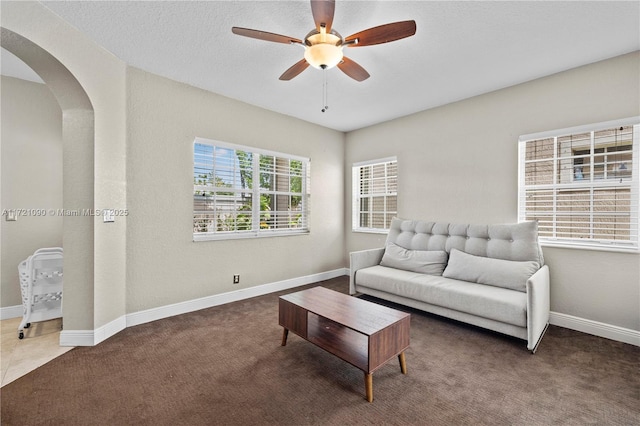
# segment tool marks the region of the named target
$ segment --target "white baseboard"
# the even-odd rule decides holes
[[[23,309],[22,305],[14,305],[16,306],[12,306],[1,308],[0,309],[0,320],[10,319],[13,318],[22,317],[23,313]]]
[[[578,331],[597,336],[638,346],[640,346],[640,331],[625,328],[582,318],[555,312],[550,312],[549,320],[550,324]]]
[[[266,284],[159,307],[133,313],[122,316],[94,330],[62,330],[60,337],[60,346],[93,346],[105,340],[126,328],[169,317],[267,294],[313,283],[349,274],[349,268],[341,268],[335,270]],[[640,331],[633,330],[595,321],[555,312],[551,312],[549,320],[550,324],[625,343],[640,346]],[[0,308],[1,320],[22,316],[22,305]]]
[[[95,346],[95,330],[61,330],[59,342],[60,346]]]
[[[126,316],[122,316],[94,330],[62,330],[60,334],[60,346],[93,346],[98,344],[126,328]]]
[[[127,327],[133,326],[165,318],[215,306],[250,298],[309,284],[316,282],[333,278],[340,276],[346,275],[344,267],[336,270],[281,281],[210,296],[151,309],[137,312],[127,315]]]
[[[153,321],[228,303],[246,299],[330,279],[348,274],[348,268],[341,268],[335,270],[252,287],[178,303],[127,314],[95,330],[62,330],[60,337],[60,346],[93,346],[116,334],[125,328],[146,323]],[[18,316],[23,315],[21,310]]]

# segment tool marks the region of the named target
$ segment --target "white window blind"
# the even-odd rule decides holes
[[[197,138],[194,144],[194,185],[193,200],[194,204],[193,225],[194,240],[253,237],[305,233],[309,232],[310,160],[305,158]]]
[[[537,220],[539,225],[539,235],[541,243],[582,247],[638,250],[639,224],[639,172],[640,118],[627,119],[520,137],[519,150],[519,220]]]
[[[389,228],[392,218],[397,215],[397,161],[394,157],[354,164],[352,169],[353,197],[353,219],[352,227],[354,231],[373,232],[386,232]]]

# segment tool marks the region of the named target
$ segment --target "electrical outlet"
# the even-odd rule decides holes
[[[239,274],[235,274],[233,277],[233,283],[235,284],[239,284],[240,280],[240,276]]]

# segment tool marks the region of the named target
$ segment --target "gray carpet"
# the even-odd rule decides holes
[[[141,424],[164,425],[414,425],[549,425],[640,425],[640,348],[551,325],[536,354],[531,356],[524,341],[412,310],[411,345],[406,352],[408,375],[401,375],[396,358],[374,374],[374,402],[365,401],[363,372],[290,333],[287,347],[280,346],[282,330],[278,325],[277,297],[294,289],[128,328],[97,346],[74,349],[1,389],[1,425],[122,425]],[[342,277],[317,284],[347,293],[348,277]]]

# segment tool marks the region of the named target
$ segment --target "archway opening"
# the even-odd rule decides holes
[[[54,95],[62,111],[63,181],[63,194],[62,207],[64,211],[75,212],[94,211],[94,110],[87,94],[73,74],[57,59],[44,49],[22,36],[5,28],[1,28],[1,46],[20,59],[37,73]],[[63,315],[65,328],[76,330],[94,330],[94,224],[92,215],[79,215],[63,215],[64,278],[63,295]]]

